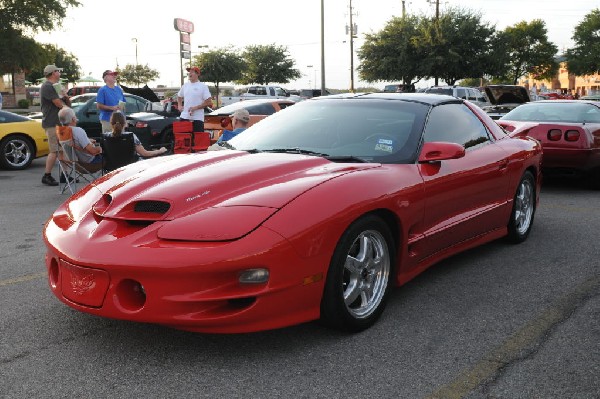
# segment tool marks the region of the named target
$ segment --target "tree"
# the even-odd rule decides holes
[[[32,39],[22,35],[20,31],[10,28],[0,29],[0,75],[17,71],[42,70],[49,60],[49,56],[41,45]]]
[[[76,7],[81,4],[76,0],[50,0],[40,1],[18,0],[0,0],[0,73],[11,73],[18,70],[31,71],[43,68],[46,60],[42,46],[30,38],[26,36],[25,32],[50,31],[61,25],[61,21],[66,15],[66,8],[71,7]]]
[[[405,84],[414,84],[423,73],[421,66],[419,50],[416,45],[417,28],[420,18],[416,16],[402,18],[392,18],[380,33],[365,34],[365,42],[357,52],[360,63],[358,69],[360,79],[368,82],[385,81],[401,81]]]
[[[24,29],[29,29],[33,31],[52,31],[56,27],[61,25],[61,21],[66,15],[66,9],[69,7],[76,7],[81,5],[79,1],[75,0],[47,0],[41,1],[19,0],[2,0],[0,3],[0,30],[11,28],[20,31]]]
[[[33,82],[40,78],[44,78],[43,69],[46,64],[53,64],[63,69],[61,74],[61,78],[65,79],[67,82],[74,83],[80,79],[81,73],[81,69],[78,63],[78,59],[73,54],[66,51],[53,45],[44,45],[42,46],[44,54],[39,60],[37,68],[33,69],[26,75],[26,79]]]
[[[250,84],[254,83],[261,84],[268,84],[272,82],[283,83],[287,83],[293,80],[302,77],[300,71],[294,68],[294,61],[289,58],[287,49],[283,46],[272,45],[254,45],[246,47],[242,57],[246,64],[246,69],[243,71],[242,76],[237,82],[241,84]]]
[[[575,43],[574,48],[567,50],[566,55],[569,73],[577,75],[583,75],[594,74],[600,71],[600,9],[595,9],[585,16],[583,21],[575,27],[574,33],[572,38]]]
[[[118,78],[119,81],[129,84],[135,84],[138,88],[141,84],[145,84],[149,81],[157,79],[161,75],[158,71],[150,68],[147,64],[143,65],[138,64],[136,65],[131,64],[127,64],[123,69],[117,68],[117,72],[119,73]]]
[[[439,77],[449,85],[453,85],[458,79],[483,76],[491,63],[492,53],[492,38],[495,32],[495,28],[481,21],[481,15],[464,9],[455,8],[449,10],[438,18],[421,18],[419,26],[419,34],[417,38],[417,51],[424,55],[421,61],[422,67],[427,70],[426,77]]]
[[[217,104],[219,103],[219,82],[233,82],[242,78],[242,73],[246,66],[243,59],[232,46],[221,48],[202,53],[194,57],[194,63],[200,67],[203,81],[213,82],[216,88]]]
[[[498,34],[496,44],[496,54],[502,54],[498,58],[505,66],[503,73],[495,77],[505,78],[513,84],[517,83],[519,78],[527,74],[531,74],[537,79],[552,79],[556,74],[558,70],[558,63],[554,60],[558,50],[557,46],[547,40],[547,32],[544,21],[537,19],[530,22],[522,21],[511,27],[508,27],[503,31]]]

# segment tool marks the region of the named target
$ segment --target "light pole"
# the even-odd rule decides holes
[[[314,77],[313,86],[312,88],[316,89],[317,87],[317,82],[316,84],[317,78],[317,69],[313,66],[315,65],[307,65],[307,68],[311,68],[313,69]]]
[[[138,63],[138,40],[139,39],[135,38],[130,39],[135,42],[135,63],[137,69]]]
[[[321,95],[325,94],[326,87],[325,78],[325,52],[324,29],[324,0],[321,0]]]

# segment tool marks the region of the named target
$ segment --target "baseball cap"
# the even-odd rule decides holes
[[[44,76],[50,75],[52,73],[57,70],[62,72],[62,68],[58,68],[56,65],[50,64],[52,65],[47,65],[44,69]]]
[[[247,110],[242,108],[235,111],[234,112],[234,113],[230,115],[231,119],[235,117],[236,119],[247,123],[250,119],[250,115],[248,111]]]
[[[200,75],[200,71],[199,67],[195,66],[187,68],[186,69],[188,72],[193,71],[198,75]]]
[[[103,78],[108,75],[118,75],[118,72],[115,72],[111,70],[105,70],[103,73],[102,78]]]

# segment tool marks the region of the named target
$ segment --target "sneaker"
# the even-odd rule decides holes
[[[43,184],[51,186],[57,186],[59,183],[54,179],[52,175],[48,174],[44,174],[42,180],[41,180]]]
[[[80,181],[77,179],[72,178],[74,177],[69,177],[69,183],[73,183],[74,182],[78,183]],[[60,183],[66,183],[66,181],[65,176],[61,174],[60,179]]]

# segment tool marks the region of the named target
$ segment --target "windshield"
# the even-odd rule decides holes
[[[390,163],[409,163],[414,161],[417,148],[429,106],[415,102],[349,98],[316,100],[299,103],[275,114],[254,125],[228,142],[235,148],[247,151],[264,151],[306,153],[340,160],[344,159],[367,162]]]
[[[524,121],[547,122],[590,123],[600,123],[600,108],[594,105],[585,103],[580,103],[575,101],[561,102],[554,100],[547,102],[536,102],[524,104],[519,106],[502,117],[501,120]]]

